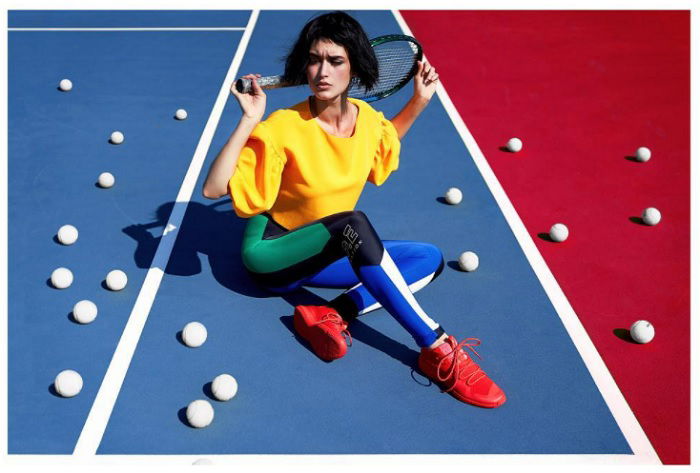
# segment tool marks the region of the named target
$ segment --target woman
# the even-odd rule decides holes
[[[398,166],[400,141],[435,93],[438,74],[427,62],[419,63],[414,80],[414,94],[402,110],[390,121],[364,102],[346,96],[352,78],[369,88],[377,81],[378,65],[368,39],[360,24],[344,12],[334,12],[317,17],[305,25],[285,62],[284,80],[293,84],[308,84],[312,94],[308,99],[288,109],[277,110],[262,122],[267,98],[252,73],[244,77],[252,80],[252,91],[244,95],[231,88],[242,110],[241,120],[210,168],[203,190],[204,197],[216,199],[230,193],[237,216],[249,218],[243,239],[242,256],[246,267],[256,281],[274,292],[283,293],[304,285],[348,289],[325,306],[296,306],[293,327],[321,359],[329,361],[346,355],[349,338],[348,324],[359,315],[382,306],[412,335],[421,349],[418,366],[424,374],[461,401],[485,407],[496,407],[505,402],[505,394],[461,348],[468,346],[476,355],[471,338],[458,343],[422,310],[412,294],[437,276],[443,268],[442,252],[431,244],[403,241],[381,241],[365,214],[353,210],[367,180],[380,186]]]

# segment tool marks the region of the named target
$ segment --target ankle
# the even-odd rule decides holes
[[[435,340],[435,342],[428,347],[427,348],[432,350],[439,346],[443,343],[448,339],[448,335],[447,333],[443,333],[439,338]]]
[[[333,308],[341,317],[348,324],[358,317],[359,313],[356,305],[352,299],[347,293],[344,293],[327,303],[327,307]]]

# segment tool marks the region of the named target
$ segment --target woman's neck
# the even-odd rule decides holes
[[[353,111],[349,105],[350,103],[345,96],[340,96],[332,100],[325,101],[319,100],[314,96],[310,97],[311,112],[314,117],[326,124],[337,129],[342,129],[343,125],[353,121]]]
[[[356,105],[351,103],[344,96],[334,101],[318,101],[315,96],[310,96],[310,110],[313,117],[326,132],[332,135],[340,137],[350,137],[354,135],[355,127],[359,110]]]

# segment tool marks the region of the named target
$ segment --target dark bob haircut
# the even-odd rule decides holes
[[[306,70],[309,60],[309,51],[312,44],[319,39],[326,39],[344,47],[347,51],[352,72],[361,85],[368,89],[372,87],[378,80],[378,65],[376,57],[365,32],[359,23],[349,15],[343,12],[335,11],[317,17],[308,22],[301,31],[297,40],[286,58],[283,80],[293,85],[307,84]]]

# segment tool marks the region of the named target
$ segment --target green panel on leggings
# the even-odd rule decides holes
[[[265,215],[258,215],[249,219],[243,237],[242,254],[243,262],[248,269],[256,273],[268,273],[280,270],[308,259],[312,256],[321,252],[330,239],[330,234],[324,225],[319,223],[300,228],[289,234],[264,241],[263,236],[268,219]]]

